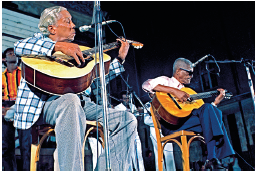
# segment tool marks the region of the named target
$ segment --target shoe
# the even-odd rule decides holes
[[[206,160],[204,165],[203,165],[201,170],[204,171],[211,171],[212,169],[211,164],[209,160]]]
[[[224,171],[226,170],[222,165],[220,161],[216,158],[211,159],[210,161],[208,160],[206,160],[205,165],[205,170],[206,170],[210,171],[208,170],[215,171]]]

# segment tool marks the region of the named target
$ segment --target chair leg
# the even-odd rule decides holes
[[[43,142],[49,135],[53,130],[54,132],[54,129],[49,129],[43,136],[39,142],[38,144],[31,144],[31,157],[30,162],[31,160],[30,167],[30,171],[36,171],[37,169],[37,163],[39,160],[39,156],[41,147]]]
[[[82,148],[82,153],[83,163],[83,167],[85,168],[84,158],[85,156],[85,152],[84,154],[85,150],[85,144],[88,137],[90,133],[93,129],[97,129],[96,127],[92,127],[88,129],[85,135]],[[99,139],[99,141],[101,144],[104,150],[104,135],[102,130],[98,129],[99,132],[99,136],[101,136],[102,140]]]
[[[163,171],[163,155],[162,144],[157,142],[158,154],[158,169],[159,171]]]
[[[38,150],[38,145],[36,144],[32,144],[31,147],[31,152],[30,167],[30,171],[36,171],[37,169],[37,163],[39,160],[38,153],[39,155]]]
[[[190,171],[189,158],[189,151],[187,143],[187,136],[181,136],[182,149],[183,165],[183,171]]]
[[[90,132],[91,131],[92,131],[94,127],[92,127],[88,129],[85,135],[82,148],[82,158],[83,164],[83,168],[85,168],[84,158],[85,156],[85,152],[84,154],[85,150],[84,152],[85,148],[85,144],[88,136]]]
[[[163,171],[163,148],[162,146],[160,133],[158,127],[155,127],[155,131],[157,142],[158,158],[158,169],[159,171]],[[154,124],[157,124],[154,113],[153,109],[151,106],[150,111],[152,115],[152,118],[154,126],[156,125]]]

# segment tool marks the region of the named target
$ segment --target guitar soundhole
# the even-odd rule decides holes
[[[81,64],[82,63],[79,67],[76,61],[75,60],[75,59],[70,60],[67,62],[71,63],[78,68],[82,68],[86,67],[89,62],[95,59],[93,57],[89,57],[87,60],[86,58],[84,64],[80,59]]]

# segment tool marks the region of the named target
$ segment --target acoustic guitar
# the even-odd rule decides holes
[[[22,77],[26,80],[28,84],[38,89],[50,94],[57,95],[62,95],[68,93],[80,93],[87,89],[91,84],[95,78],[99,76],[99,57],[98,53],[95,59],[95,48],[91,48],[84,46],[79,46],[83,54],[83,56],[89,59],[85,59],[85,63],[78,67],[76,62],[73,57],[65,55],[61,52],[55,52],[52,56],[32,55],[24,55],[21,57],[22,63]],[[106,74],[109,74],[109,69],[111,57],[107,54],[103,53],[103,60]],[[109,44],[103,45],[103,51],[104,52],[120,47],[120,42],[115,42]],[[126,40],[135,48],[142,48],[144,44],[130,40]],[[98,68],[97,73],[95,72]],[[98,74],[98,76],[95,75]]]
[[[162,119],[169,123],[173,125],[177,125],[186,120],[189,116],[193,109],[197,109],[201,107],[204,103],[203,98],[207,98],[218,95],[220,93],[218,90],[214,91],[200,93],[196,93],[195,91],[190,88],[185,87],[180,90],[189,94],[190,96],[190,101],[183,102],[183,103],[178,100],[175,96],[168,93],[160,92],[156,92],[156,93],[152,100],[152,106],[154,113],[159,120]],[[226,92],[225,97],[226,98],[231,99],[229,98],[233,95],[230,93]]]

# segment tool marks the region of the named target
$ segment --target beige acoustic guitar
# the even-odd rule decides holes
[[[73,57],[68,56],[60,52],[54,53],[51,57],[39,55],[24,55],[21,57],[22,63],[22,77],[26,80],[28,84],[45,92],[56,95],[62,95],[68,93],[80,93],[88,88],[96,77],[96,70],[99,66],[99,59],[95,60],[95,48],[91,48],[84,46],[80,46],[80,48],[83,53],[84,57],[90,57],[84,61],[86,62],[79,67],[78,67]],[[103,51],[105,52],[119,47],[121,43],[117,42],[103,45]],[[103,60],[105,69],[105,73],[108,74],[109,70],[110,60],[111,60],[110,56],[104,53],[103,56]],[[130,44],[136,48],[142,48],[144,44],[135,41],[127,40]]]

